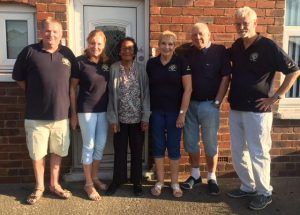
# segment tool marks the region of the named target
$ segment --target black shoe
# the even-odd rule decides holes
[[[143,194],[142,185],[140,184],[136,185],[133,185],[133,192],[135,196],[142,196]]]
[[[234,198],[238,198],[247,197],[256,196],[257,194],[257,192],[256,191],[250,192],[243,191],[239,189],[238,189],[227,193],[228,196]]]
[[[272,196],[257,195],[250,203],[249,206],[250,209],[255,210],[261,210],[265,208],[270,204],[272,203]]]
[[[220,190],[217,183],[214,179],[210,179],[209,181],[208,179],[208,191],[210,195],[218,195],[220,194]]]
[[[200,184],[202,183],[202,179],[201,176],[197,179],[196,179],[192,176],[190,176],[186,181],[181,184],[181,188],[187,190],[188,190],[192,189],[194,185]]]
[[[119,185],[113,182],[112,182],[108,188],[105,193],[105,195],[110,196],[114,194],[115,194],[115,193],[119,187]]]

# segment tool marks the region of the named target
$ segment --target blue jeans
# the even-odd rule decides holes
[[[202,130],[202,137],[205,149],[205,153],[209,156],[212,157],[218,153],[218,146],[217,142],[218,138],[219,120],[219,109],[213,106],[211,101],[200,101],[202,102],[195,101],[191,101],[186,116],[184,131],[184,142],[185,150],[189,153],[195,153],[199,152],[200,134],[200,126]]]
[[[104,148],[107,141],[108,125],[106,114],[106,112],[102,112],[100,113],[78,113],[79,124],[80,126],[83,141],[82,156],[82,163],[87,165],[92,163],[94,159],[95,160],[102,160]]]
[[[178,117],[179,112],[167,112],[153,111],[150,118],[153,141],[153,154],[154,158],[163,158],[165,155],[166,148],[168,152],[168,157],[173,160],[177,160],[181,158],[180,151],[180,145],[181,133],[182,129],[176,127],[176,121]]]

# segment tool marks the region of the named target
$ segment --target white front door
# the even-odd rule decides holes
[[[108,55],[113,61],[117,60],[118,54],[116,51],[116,47],[119,40],[127,36],[133,37],[136,41],[137,37],[137,23],[136,8],[124,7],[104,7],[84,6],[84,34],[86,39],[90,31],[95,30],[93,29],[98,29],[102,30],[105,34],[107,38],[106,51]],[[141,44],[137,45],[141,47]],[[140,41],[137,42],[141,43]]]
[[[148,47],[148,38],[147,38],[145,18],[148,13],[145,9],[145,1],[141,0],[126,0],[122,1],[106,0],[74,0],[74,23],[73,27],[74,41],[71,41],[74,47],[76,55],[80,55],[86,46],[86,39],[90,31],[97,29],[101,29],[105,34],[107,38],[106,51],[107,55],[114,61],[119,57],[116,49],[118,41],[127,36],[134,38],[136,40],[138,47],[138,51],[136,59],[139,63],[145,64],[147,59],[148,51],[145,47]],[[80,132],[76,132],[72,134],[73,148],[73,168],[81,168],[81,154],[82,144]],[[112,133],[109,131],[109,136],[101,166],[107,169],[112,169],[113,165],[113,154]],[[144,161],[146,162],[148,158],[147,153],[148,150],[145,150],[144,157]]]

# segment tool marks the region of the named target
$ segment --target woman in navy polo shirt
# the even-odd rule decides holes
[[[151,190],[151,193],[155,196],[159,196],[164,183],[164,162],[165,150],[167,149],[170,161],[171,177],[171,187],[173,190],[173,197],[181,197],[183,193],[178,184],[178,172],[180,156],[180,147],[181,131],[184,125],[186,112],[188,108],[189,103],[192,90],[191,77],[191,72],[189,68],[182,58],[174,54],[176,40],[176,36],[173,32],[165,31],[160,36],[159,42],[160,56],[150,59],[147,64],[147,71],[149,80],[151,111],[151,126],[153,141],[153,154],[155,161],[158,181]]]
[[[86,182],[84,189],[91,200],[97,201],[102,199],[96,189],[105,190],[107,186],[98,179],[98,171],[107,139],[108,124],[106,115],[108,100],[108,94],[107,85],[109,77],[109,67],[108,60],[104,52],[106,40],[106,38],[103,32],[99,30],[94,30],[89,33],[87,40],[88,46],[83,55],[78,57],[77,60],[79,66],[79,70],[76,74],[72,75],[70,91],[71,103],[71,125],[72,129],[75,129],[79,121],[83,141],[82,156],[82,161]],[[79,88],[78,99],[76,94],[77,88],[79,84]]]

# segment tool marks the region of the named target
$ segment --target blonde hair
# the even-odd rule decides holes
[[[58,20],[52,17],[48,17],[42,21],[41,24],[42,30],[45,30],[46,26],[50,24],[50,23],[54,23],[58,24],[61,28],[62,30],[62,25],[61,21]]]
[[[241,18],[248,17],[252,20],[257,20],[257,15],[255,11],[252,8],[245,6],[244,7],[237,9],[235,16],[237,18]]]
[[[174,40],[174,43],[176,43],[177,39],[177,37],[175,33],[171,31],[167,30],[165,31],[163,31],[160,35],[159,39],[159,43],[161,42],[163,38],[170,38]]]
[[[98,35],[102,37],[104,41],[104,45],[106,44],[106,40],[107,40],[105,35],[104,32],[98,29],[94,29],[96,30],[91,31],[88,36],[86,40],[88,44],[89,44],[94,37]],[[103,61],[104,62],[108,61],[108,58],[106,54],[105,53],[105,49],[104,49],[101,54],[100,57]],[[89,57],[88,47],[84,50],[84,54],[88,57]]]

